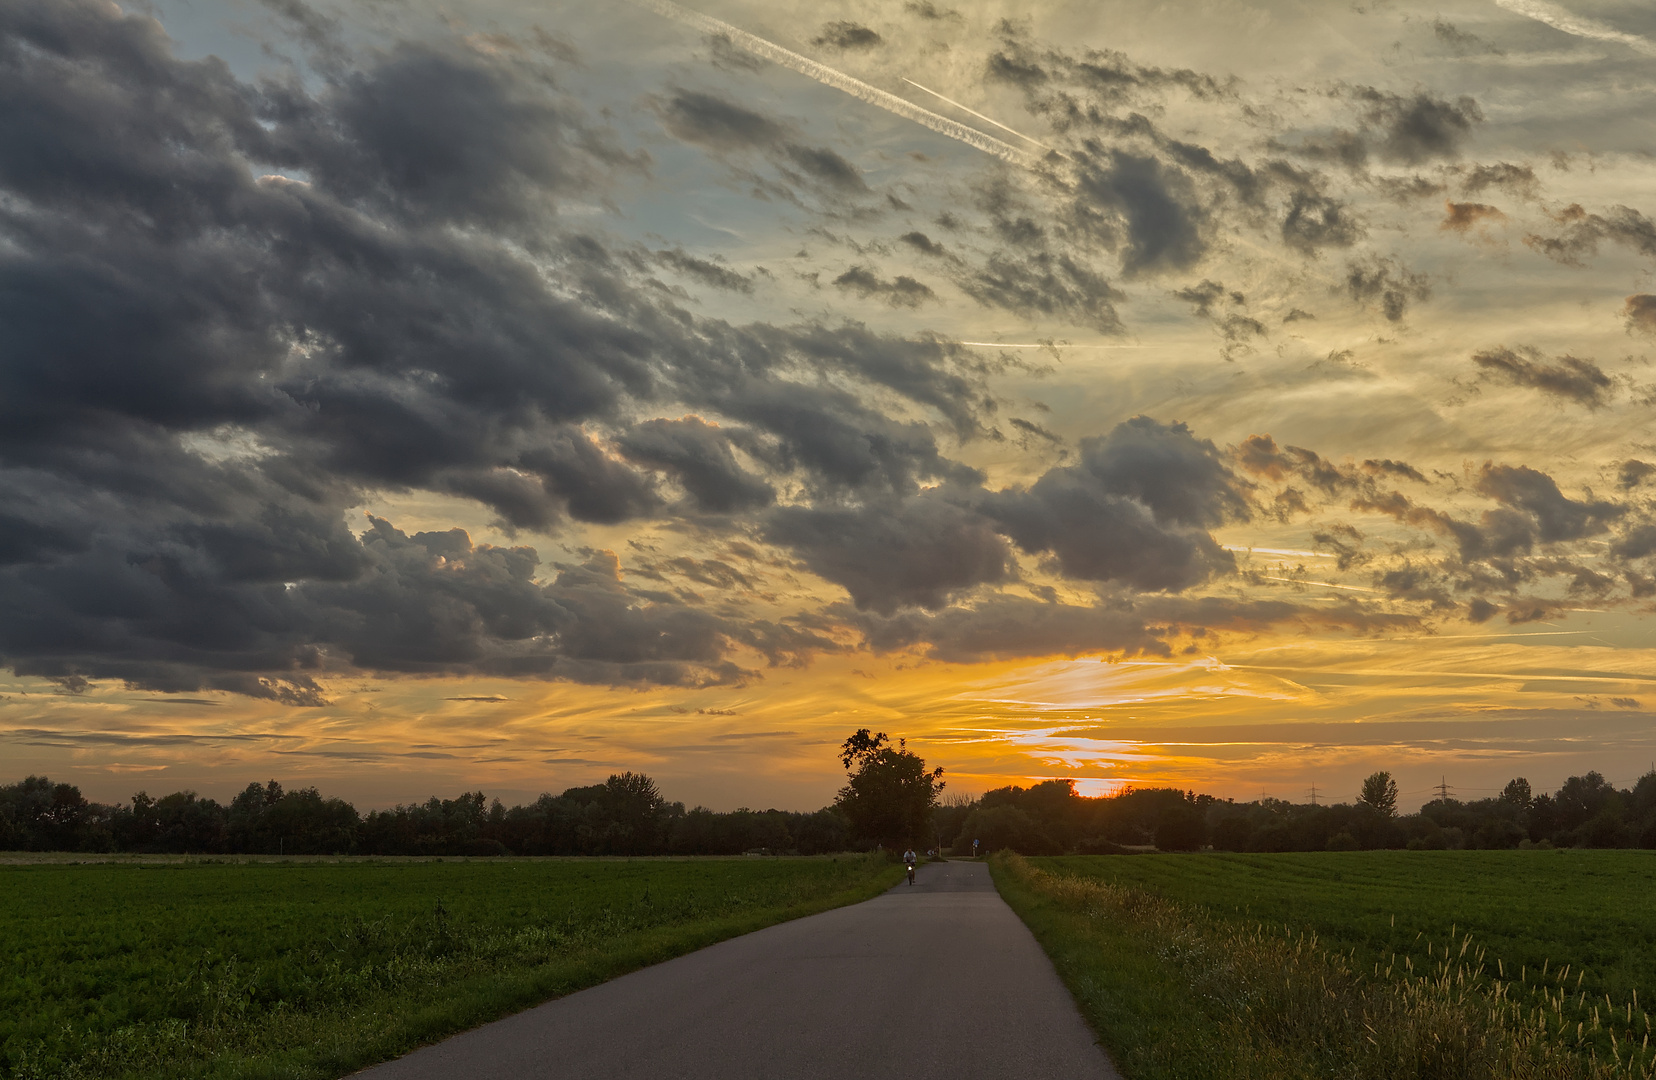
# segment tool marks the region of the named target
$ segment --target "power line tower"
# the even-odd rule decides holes
[[[1311,805],[1317,806],[1318,793],[1316,785],[1313,783],[1310,788],[1309,795]]]
[[[1440,785],[1437,786],[1440,800],[1447,801],[1450,796],[1449,789],[1446,783],[1446,774],[1440,778]]]

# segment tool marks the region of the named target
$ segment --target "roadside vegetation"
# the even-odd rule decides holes
[[[901,869],[881,857],[844,856],[795,859],[358,861],[177,862],[115,865],[26,864],[0,867],[0,1077],[11,1078],[333,1078],[530,1005],[770,924],[872,897],[900,880]]]
[[[1041,941],[1127,1080],[1210,1080],[1333,1077],[1355,1080],[1607,1080],[1656,1076],[1647,1005],[1653,906],[1648,886],[1652,858],[1632,852],[1402,853],[1237,856],[1211,854],[1145,859],[1078,857],[1030,860],[1004,853],[991,863],[999,890]],[[1593,963],[1619,957],[1608,970]]]

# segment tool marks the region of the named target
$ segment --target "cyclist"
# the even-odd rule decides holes
[[[907,879],[909,885],[913,885],[915,881],[917,858],[915,851],[911,848],[904,852],[903,860],[907,869]]]

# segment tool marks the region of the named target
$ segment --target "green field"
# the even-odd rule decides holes
[[[1346,853],[997,858],[996,883],[1046,948],[1128,1080],[1265,1077],[1487,1078],[1644,1077],[1656,1074],[1648,1010],[1656,981],[1656,854],[1635,851],[1377,852]]]
[[[897,881],[901,870],[867,857],[806,859],[362,861],[216,863],[210,860],[92,865],[28,864],[0,866],[0,1073],[8,1077],[335,1077],[434,1039],[638,967],[783,920],[872,896]]]
[[[1428,942],[1438,950],[1451,936],[1468,934],[1485,949],[1490,969],[1518,977],[1571,965],[1570,982],[1585,971],[1578,991],[1600,1001],[1605,993],[1619,1005],[1634,1000],[1656,1005],[1656,852],[1557,850],[1553,851],[1390,851],[1266,854],[1205,854],[1152,857],[1070,857],[1031,859],[1032,863],[1065,874],[1088,876],[1141,889],[1244,921],[1315,930],[1326,944],[1337,949],[1357,948],[1359,960],[1384,964],[1392,954],[1424,958]]]

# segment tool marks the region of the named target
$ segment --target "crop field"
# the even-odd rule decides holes
[[[184,861],[91,865],[26,863],[0,867],[0,1077],[335,1077],[448,1034],[619,974],[762,926],[872,896],[897,881],[899,869],[864,857],[782,859],[243,862]]]
[[[1341,853],[1067,857],[1001,860],[995,871],[1003,892],[1035,930],[1131,1080],[1154,1077],[1309,1076],[1649,1076],[1656,1070],[1649,1009],[1656,981],[1656,853],[1629,851],[1376,851]],[[1330,1058],[1348,1063],[1332,1072],[1315,1065]],[[1323,991],[1301,999],[1308,985]]]
[[[1570,984],[1591,999],[1631,1003],[1634,997],[1656,1008],[1656,851],[1390,851],[1267,854],[1205,854],[1151,857],[1068,857],[1030,860],[1060,873],[1092,877],[1145,890],[1248,922],[1315,930],[1326,945],[1341,950],[1357,949],[1357,958],[1384,966],[1393,954],[1424,960],[1429,943],[1436,949],[1469,933],[1496,973],[1524,979],[1570,966]]]

